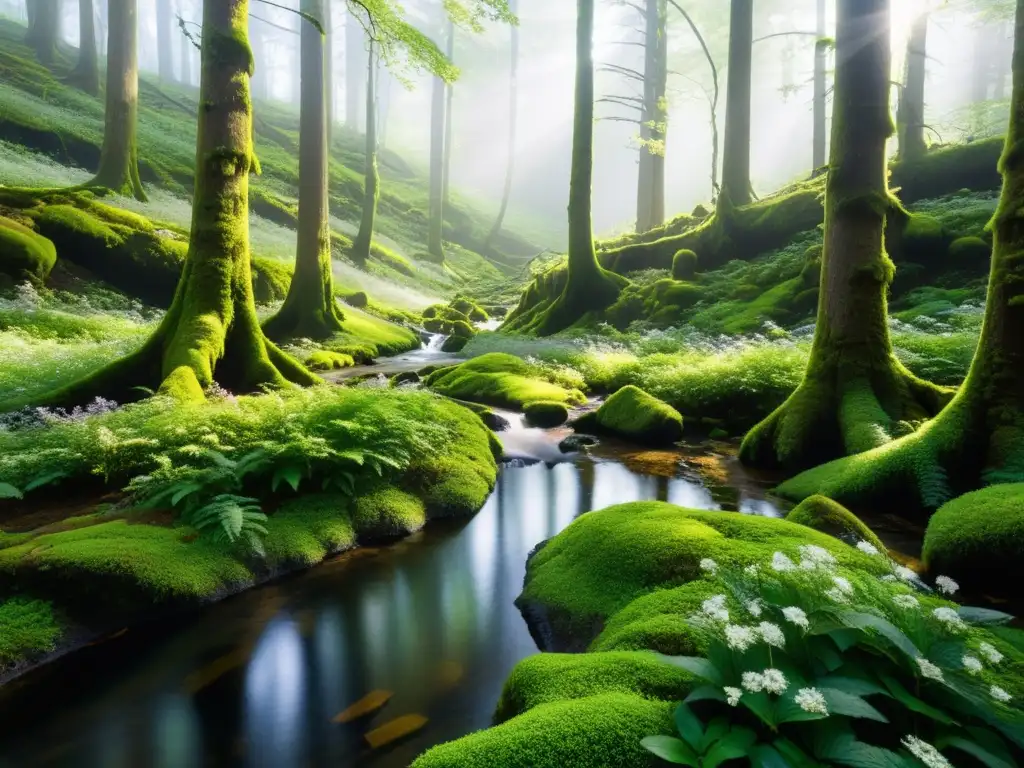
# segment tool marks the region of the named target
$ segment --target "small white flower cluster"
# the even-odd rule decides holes
[[[916,661],[919,667],[922,676],[929,679],[935,680],[939,682],[943,682],[944,678],[942,670],[930,661],[923,657],[917,657]]]
[[[702,610],[703,614],[714,621],[725,623],[729,621],[729,613],[726,607],[726,595],[716,595],[702,602]]]
[[[765,621],[758,624],[758,631],[763,641],[770,646],[781,649],[785,647],[785,637],[781,628],[777,624]]]
[[[725,687],[724,690],[727,702],[730,706],[735,707],[738,705],[743,693],[742,689],[733,687]]]
[[[757,636],[754,630],[748,627],[730,624],[725,627],[725,633],[726,643],[730,649],[741,651],[745,651],[757,642]]]
[[[796,704],[803,710],[810,713],[819,714],[827,716],[829,713],[826,701],[824,695],[817,689],[812,687],[810,688],[803,688],[799,690],[794,699]]]
[[[745,607],[746,609],[753,617],[758,618],[762,615],[763,609],[760,599],[755,598],[746,602]]]
[[[881,554],[879,550],[871,543],[865,540],[862,540],[857,543],[856,548],[865,554],[872,556],[877,556]]]
[[[834,556],[822,547],[814,545],[804,545],[799,547],[799,552],[801,556],[800,568],[806,570],[832,570],[837,566],[837,562]]]
[[[964,655],[962,658],[962,663],[965,670],[972,675],[977,675],[982,671],[983,667],[982,662],[976,657],[969,655]]]
[[[935,579],[935,584],[937,591],[944,595],[950,596],[956,593],[959,589],[958,583],[946,576],[940,575]]]
[[[912,735],[908,735],[902,739],[902,744],[917,758],[928,768],[953,768],[951,763],[932,745]]]
[[[774,552],[771,564],[772,569],[781,573],[795,570],[796,565],[791,559],[781,552]]]
[[[804,630],[809,629],[809,621],[807,615],[800,607],[793,606],[783,608],[782,612],[785,619],[790,623]]]
[[[744,672],[742,676],[742,688],[751,693],[758,693],[763,691],[771,694],[780,695],[788,689],[788,682],[783,672],[777,669],[769,668],[760,673],[754,672]]]
[[[993,646],[986,642],[982,642],[979,646],[979,651],[986,659],[990,664],[999,664],[1004,659],[1004,655]]]
[[[920,605],[919,599],[909,594],[899,594],[892,597],[892,602],[898,607],[909,610],[917,609]]]
[[[714,576],[717,572],[719,567],[716,561],[710,558],[703,558],[699,564],[701,570]]]
[[[948,630],[955,632],[967,631],[967,625],[953,608],[943,606],[933,610],[932,615],[938,620],[945,625]]]
[[[1007,703],[1011,701],[1013,697],[1006,691],[1002,688],[996,685],[992,685],[990,689],[990,694],[992,698],[1001,703]]]

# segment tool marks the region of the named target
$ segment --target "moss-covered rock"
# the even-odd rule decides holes
[[[468,344],[469,338],[455,335],[451,335],[444,340],[441,348],[443,352],[456,354],[462,351],[464,347]]]
[[[565,423],[568,419],[568,409],[563,402],[537,401],[528,404],[523,408],[527,423],[532,426],[544,428],[555,427]]]
[[[1013,594],[1016,584],[1008,575],[1017,572],[1024,557],[1024,483],[993,486],[958,497],[941,507],[932,517],[928,525],[923,548],[923,559],[930,573],[948,575],[968,587],[998,594]]]
[[[880,552],[886,552],[887,548],[874,532],[855,515],[840,504],[822,495],[815,495],[806,499],[788,513],[785,520],[817,530],[852,544],[862,541],[868,542]]]
[[[696,253],[689,249],[681,249],[674,254],[672,265],[672,276],[675,280],[682,281],[688,281],[693,279],[696,273],[698,262],[698,257]]]
[[[390,486],[383,486],[369,492],[358,495],[352,506],[352,522],[360,542],[370,542],[403,537],[422,528],[426,521],[426,509],[423,501],[412,494]]]
[[[451,323],[451,335],[465,339],[470,339],[475,335],[475,331],[472,325],[465,321],[459,320]]]
[[[956,239],[950,244],[948,254],[952,268],[983,270],[987,269],[990,263],[992,249],[991,245],[981,238],[973,235]]]
[[[279,301],[283,301],[287,294],[292,278],[294,269],[292,265],[278,260],[254,256],[252,260],[252,271],[254,298],[257,304],[267,304]]]
[[[460,298],[455,300],[450,304],[451,308],[467,316],[473,322],[486,322],[489,318],[487,311],[477,304],[465,298]]]
[[[319,371],[328,371],[341,369],[352,366],[356,363],[351,355],[336,352],[328,350],[317,350],[306,359],[305,364],[310,370]]]
[[[594,431],[610,434],[646,445],[658,446],[671,444],[681,439],[683,432],[683,418],[674,408],[633,385],[629,385],[620,389],[606,400],[598,410],[582,417],[574,423],[579,431]]]
[[[47,279],[56,262],[57,253],[53,243],[29,228],[11,219],[0,216],[0,280],[5,279],[12,283],[20,283],[26,281],[41,284]]]
[[[489,353],[456,366],[438,370],[428,376],[425,381],[427,386],[442,394],[452,398],[518,410],[523,408],[527,403],[542,401],[560,402],[569,405],[585,402],[585,396],[578,390],[556,382],[555,377],[544,369],[508,354],[498,353]]]
[[[366,293],[362,291],[359,291],[354,293],[346,295],[344,298],[345,303],[358,308],[363,308],[367,307],[369,303],[369,299]]]

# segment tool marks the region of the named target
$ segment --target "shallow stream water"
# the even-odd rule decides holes
[[[756,514],[779,514],[763,493],[768,484],[743,473],[736,461],[704,446],[692,450],[650,451],[605,442],[589,455],[563,455],[556,446],[567,431],[527,429],[516,414],[504,414],[513,427],[501,435],[508,457],[492,497],[473,519],[457,524],[438,524],[394,546],[360,551],[215,604],[194,615],[161,621],[65,657],[0,690],[0,766],[62,766],[88,768],[234,766],[277,768],[316,766],[406,766],[426,748],[487,726],[504,681],[517,661],[538,652],[513,602],[521,589],[528,552],[585,512],[625,501],[659,499],[704,509],[737,509]],[[369,695],[389,699],[373,717],[338,724],[332,718]],[[371,748],[388,736],[380,727],[408,715],[420,716],[424,725],[407,737]]]

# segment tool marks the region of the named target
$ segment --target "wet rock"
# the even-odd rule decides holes
[[[582,434],[573,434],[563,439],[558,445],[559,449],[564,453],[569,453],[580,452],[586,448],[597,445],[600,442],[594,437]]]
[[[390,378],[390,385],[393,387],[397,387],[406,384],[412,384],[419,383],[421,380],[420,375],[414,371],[404,371],[406,372],[401,372]]]

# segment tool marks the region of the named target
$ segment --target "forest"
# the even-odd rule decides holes
[[[641,766],[792,768],[1016,768],[1024,762],[1024,593],[1016,579],[1024,553],[1024,0],[0,0],[0,766],[97,767],[635,768]]]

